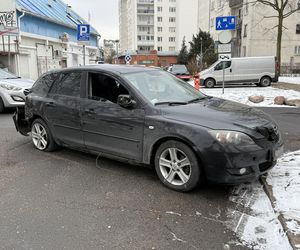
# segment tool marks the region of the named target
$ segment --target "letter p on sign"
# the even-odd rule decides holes
[[[77,27],[77,40],[80,41],[89,41],[90,39],[90,25],[88,24],[79,24]]]

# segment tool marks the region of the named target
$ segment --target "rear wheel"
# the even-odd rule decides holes
[[[53,138],[49,128],[45,122],[41,119],[37,119],[32,123],[31,132],[32,140],[34,145],[38,150],[43,151],[49,151],[47,152],[54,151],[56,148],[56,144]]]
[[[207,88],[213,88],[215,85],[215,80],[211,78],[204,81],[206,82],[204,83]]]
[[[200,167],[197,159],[194,153],[188,146],[181,142],[172,140],[164,143],[159,147],[156,153],[155,158],[155,168],[158,176],[162,183],[169,188],[178,191],[182,192],[186,192],[191,190],[195,188],[198,184],[200,180]]]
[[[271,85],[271,81],[270,77],[264,76],[266,77],[263,77],[260,81],[260,86],[263,87],[267,87]]]
[[[4,112],[4,108],[5,109],[3,101],[1,97],[0,98],[0,113]]]

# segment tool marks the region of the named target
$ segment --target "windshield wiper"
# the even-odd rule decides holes
[[[7,79],[17,79],[22,77],[6,77],[8,78],[4,78]]]
[[[188,104],[193,103],[200,101],[204,99],[206,99],[206,97],[200,97],[193,99],[189,101],[188,100]]]
[[[174,102],[170,101],[169,102],[165,101],[167,102],[158,102],[154,104],[155,106],[158,105],[165,105],[166,104],[170,106],[175,105],[185,105],[189,103],[185,102],[180,102],[172,101]]]

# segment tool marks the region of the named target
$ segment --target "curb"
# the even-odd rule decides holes
[[[293,249],[294,250],[299,250],[299,247],[295,247],[300,245],[300,237],[298,236],[296,236],[291,232],[289,230],[286,223],[286,220],[281,212],[278,212],[278,219],[282,226]],[[276,201],[276,199],[273,194],[272,186],[269,185],[266,180],[266,177],[262,176],[260,179],[261,184],[262,183],[264,190],[268,197],[271,202],[272,206],[274,211],[277,212],[275,207]]]

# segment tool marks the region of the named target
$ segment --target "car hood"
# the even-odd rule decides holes
[[[20,78],[16,78],[14,79],[0,79],[0,83],[10,84],[16,86],[23,88],[31,88],[34,82],[33,80],[26,79]]]
[[[267,114],[259,110],[246,105],[218,98],[208,98],[196,103],[186,105],[170,106],[162,108],[163,116],[168,119],[176,120],[181,122],[193,124],[212,129],[219,129],[243,131],[255,130],[257,128],[274,121]]]

